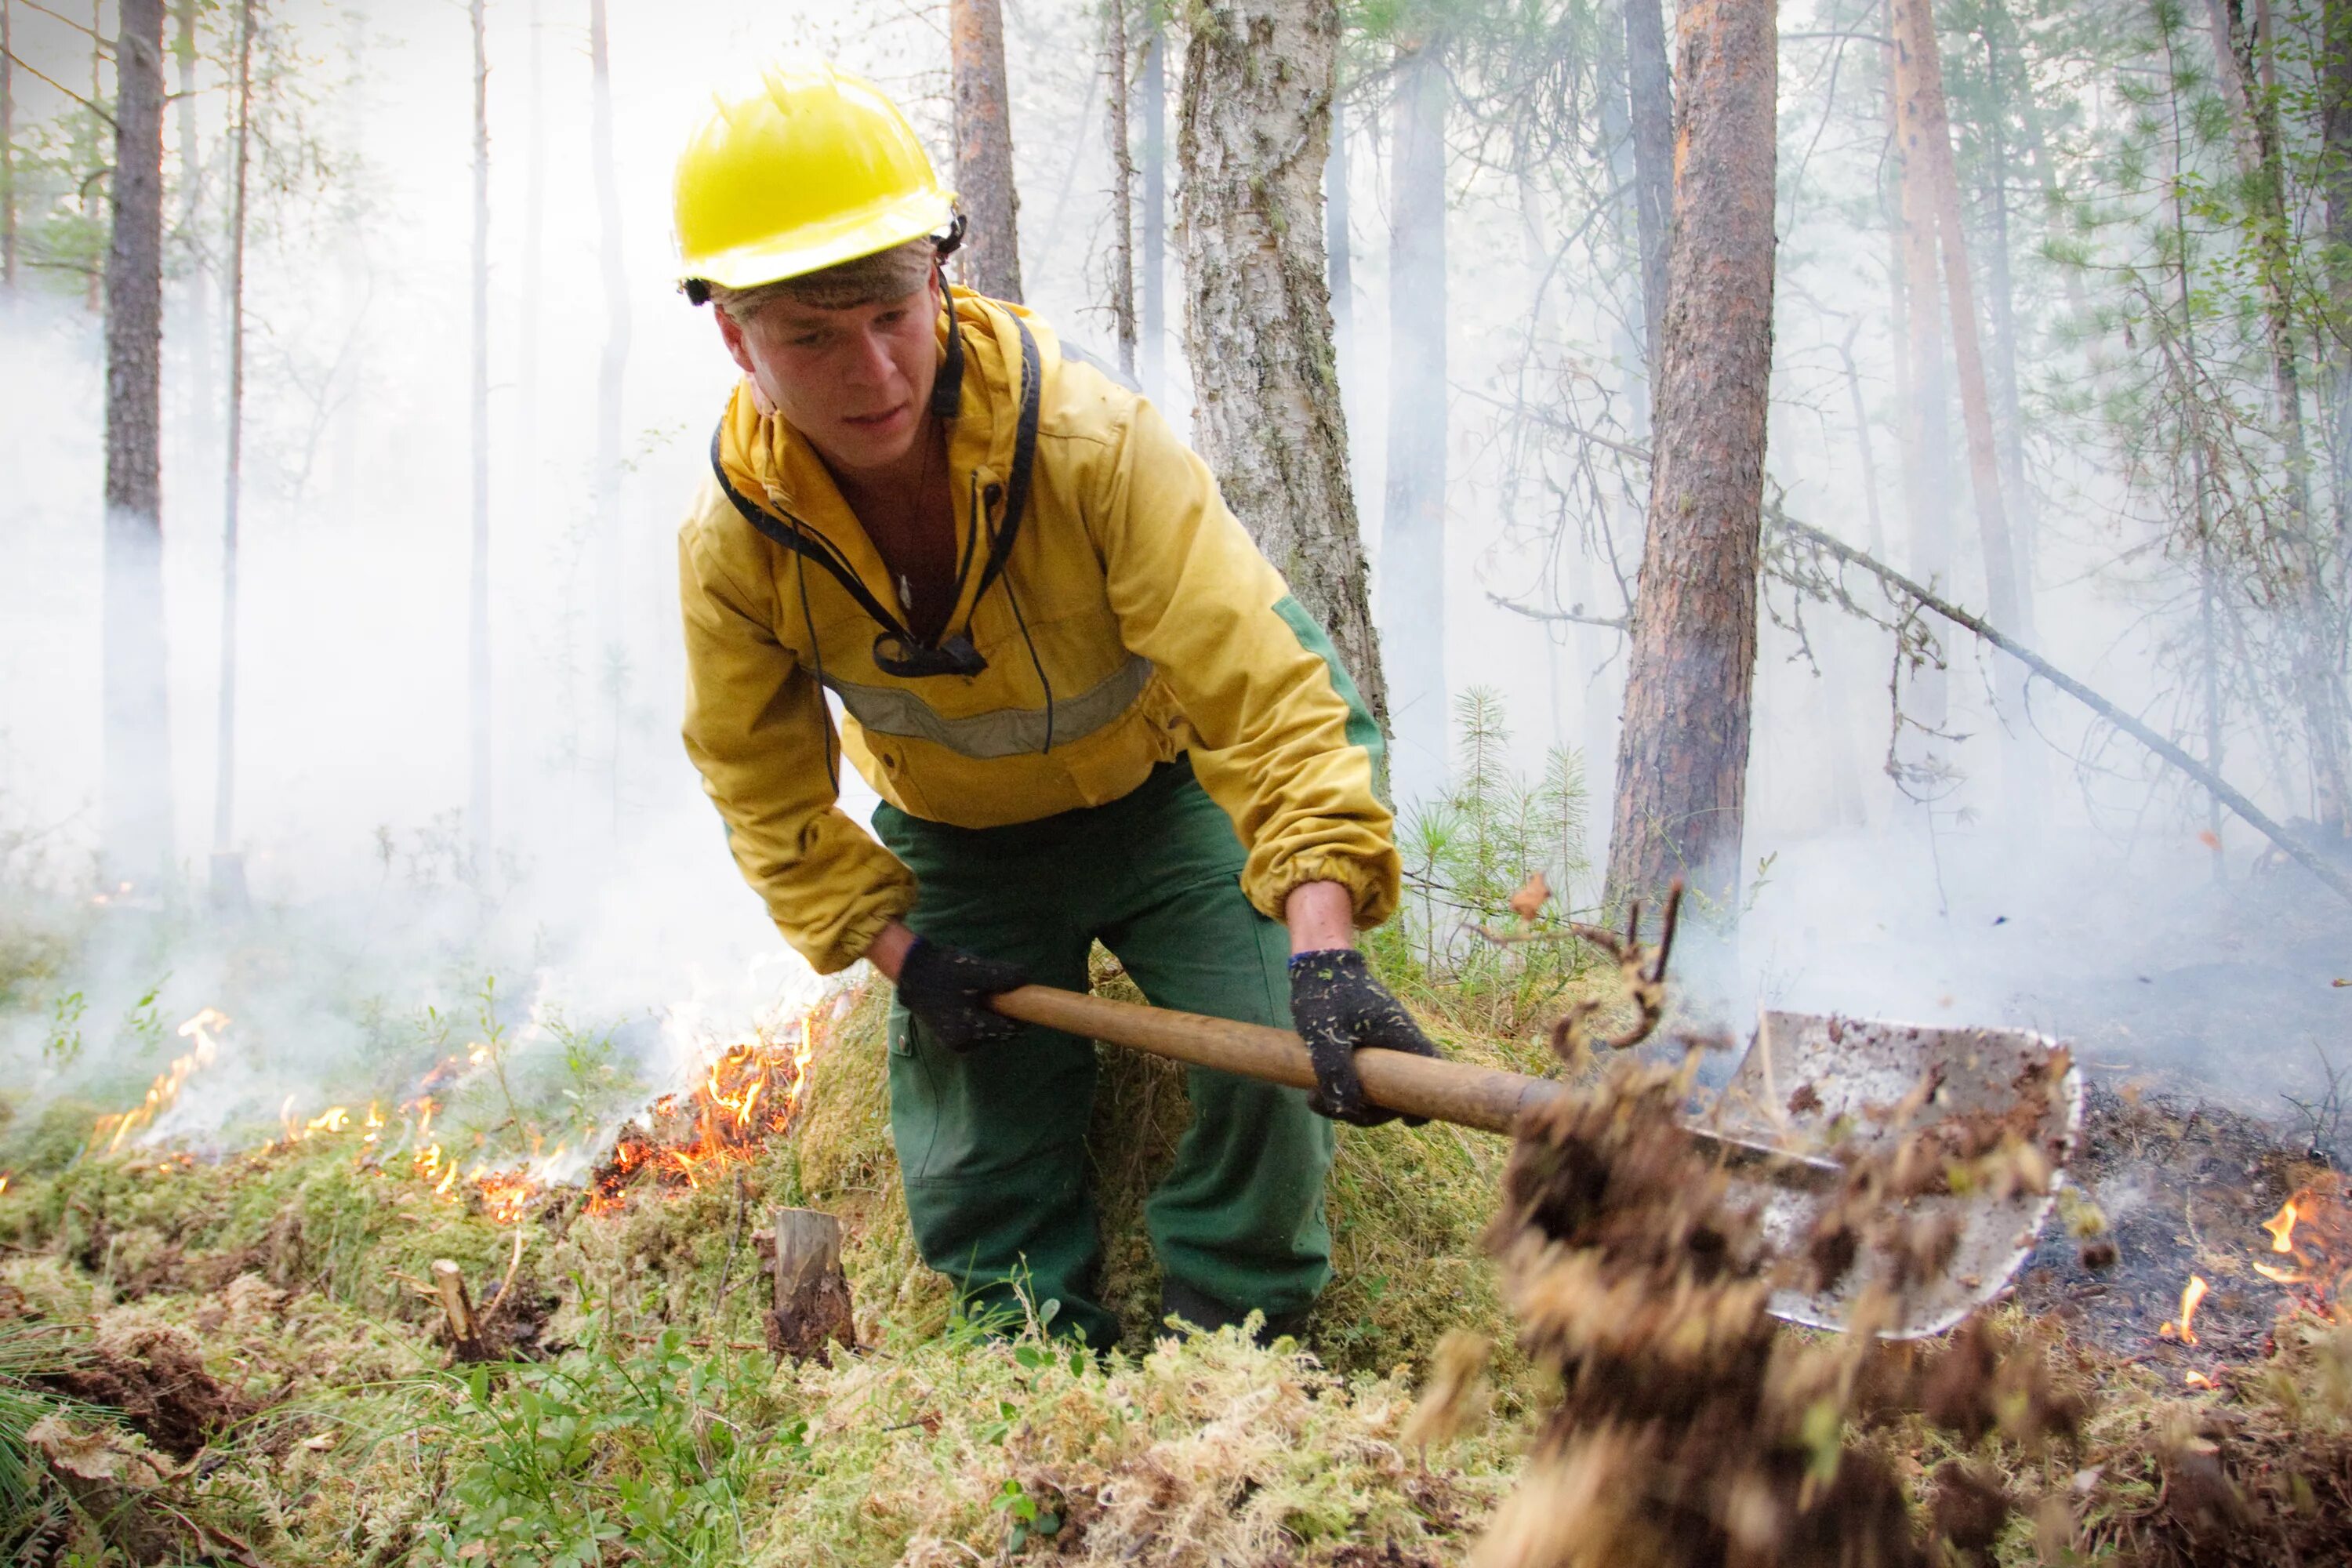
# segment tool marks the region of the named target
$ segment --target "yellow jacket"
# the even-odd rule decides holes
[[[713,469],[679,535],[688,676],[684,742],[729,829],[732,853],[782,933],[821,973],[843,969],[916,900],[910,872],[838,806],[829,719],[819,679],[847,711],[838,746],[881,796],[914,816],[975,829],[1024,822],[1123,797],[1158,764],[1185,752],[1249,850],[1242,886],[1255,905],[1276,919],[1293,887],[1329,879],[1349,889],[1360,925],[1379,924],[1395,907],[1400,876],[1390,813],[1372,792],[1380,735],[1323,634],[1222,501],[1210,471],[1147,402],[1061,350],[1049,330],[1013,308],[954,289],[961,343],[940,373],[951,386],[962,365],[948,450],[963,580],[950,630],[967,630],[986,668],[975,675],[890,676],[877,662],[875,606],[898,614],[886,567],[811,447],[738,386],[713,441]],[[1003,525],[1028,378],[1024,355],[1035,366],[1034,454],[1025,509],[999,580],[975,599],[990,542]]]

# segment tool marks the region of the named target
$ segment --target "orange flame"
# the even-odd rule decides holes
[[[2193,1345],[2200,1343],[2193,1329],[2193,1319],[2200,1305],[2210,1289],[2208,1281],[2200,1276],[2192,1274],[2181,1293],[2179,1325],[2179,1338],[2184,1344]]]
[[[643,1125],[634,1122],[623,1130],[608,1160],[592,1175],[589,1214],[607,1214],[625,1203],[627,1190],[647,1171],[658,1185],[698,1191],[728,1166],[750,1162],[766,1142],[786,1131],[803,1094],[816,1028],[814,1008],[801,1018],[796,1038],[779,1041],[763,1031],[751,1040],[734,1043],[715,1054],[690,1091],[663,1098],[651,1107]]]
[[[217,1059],[219,1034],[231,1021],[215,1008],[206,1007],[177,1027],[177,1036],[195,1042],[190,1050],[174,1059],[152,1084],[142,1104],[126,1112],[100,1118],[86,1148],[109,1154],[117,1152],[129,1138],[151,1126],[158,1115],[173,1105],[192,1074]]]
[[[2271,1220],[2263,1222],[2261,1227],[2272,1235],[2271,1249],[2275,1253],[2287,1254],[2293,1251],[2293,1235],[2299,1214],[2297,1198],[2289,1198]]]

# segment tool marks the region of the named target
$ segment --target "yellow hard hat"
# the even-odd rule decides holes
[[[678,158],[674,182],[674,225],[685,278],[730,288],[749,288],[823,269],[944,229],[954,216],[952,194],[944,190],[912,127],[895,103],[873,84],[820,61],[790,61],[771,66],[745,89],[714,93],[712,110]]]

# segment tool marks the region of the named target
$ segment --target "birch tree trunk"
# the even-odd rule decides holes
[[[227,267],[226,287],[228,324],[222,527],[221,608],[215,749],[216,769],[210,889],[215,903],[240,908],[246,900],[243,867],[234,849],[238,626],[238,582],[245,374],[245,292],[250,170],[254,0],[240,0],[237,19]]]
[[[1971,268],[1962,226],[1957,171],[1932,0],[1895,0],[1892,8],[1899,55],[1912,80],[1906,100],[1916,106],[1916,125],[1906,139],[1906,160],[1914,150],[1923,155],[1925,176],[1931,189],[1948,304],[1974,502],[1990,616],[1995,623],[2023,642],[2033,641],[2032,602],[2017,567],[2011,542],[1979,336]],[[2034,742],[2026,732],[2024,668],[2010,658],[1995,657],[1995,711],[2000,731],[2004,805],[2012,821],[2021,821],[2038,814],[2040,773]]]
[[[1375,719],[1387,730],[1388,705],[1349,479],[1345,421],[1333,358],[1319,206],[1340,25],[1336,0],[1207,0],[1194,11],[1186,57],[1179,131],[1179,235],[1187,291],[1186,349],[1195,384],[1195,443],[1218,476],[1224,499],[1290,584],[1300,604],[1326,628]]]
[[[625,738],[626,682],[624,596],[625,541],[621,511],[623,393],[632,332],[630,300],[623,255],[621,207],[614,162],[610,41],[606,0],[590,0],[592,85],[591,159],[599,223],[599,262],[606,315],[605,336],[599,361],[594,426],[594,509],[601,593],[601,638],[605,691],[609,703],[608,787],[612,831],[618,834],[622,809],[622,760],[628,749]]]
[[[1150,17],[1139,88],[1142,101],[1141,151],[1141,271],[1139,295],[1140,380],[1146,394],[1157,399],[1164,395],[1166,332],[1165,284],[1166,42],[1164,30],[1154,11]]]
[[[110,239],[104,268],[106,381],[103,669],[104,851],[109,879],[152,887],[169,875],[173,861],[166,647],[163,614],[160,437],[163,228],[163,0],[123,0],[118,11]]]
[[[1106,0],[1106,67],[1109,79],[1107,140],[1112,159],[1114,181],[1113,202],[1112,308],[1121,370],[1132,377],[1136,369],[1137,331],[1133,238],[1134,163],[1130,149],[1129,58],[1125,0]]]
[[[1350,383],[1347,374],[1354,351],[1352,300],[1352,241],[1344,104],[1335,95],[1330,116],[1330,152],[1326,163],[1324,184],[1327,281],[1331,302],[1335,352],[1341,369],[1343,387]]]
[[[1669,241],[1673,211],[1675,157],[1673,88],[1661,0],[1623,0],[1623,20],[1634,159],[1634,190],[1643,289],[1644,354],[1654,374],[1661,354],[1660,342],[1668,289]]]
[[[1015,303],[1023,300],[1017,235],[1017,210],[1000,0],[950,0],[949,14],[954,110],[955,176],[960,202],[969,223],[959,261],[964,283],[986,296]]]
[[[492,841],[492,709],[489,596],[488,265],[488,191],[489,156],[485,0],[468,0],[473,54],[473,186],[471,272],[471,368],[469,388],[469,421],[471,436],[471,542],[468,604],[469,832],[478,860],[486,858]]]
[[[1737,910],[1756,649],[1763,468],[1773,299],[1777,37],[1775,0],[1685,0],[1679,12],[1679,128],[1665,312],[1654,394],[1653,468],[1647,537],[1633,620],[1616,782],[1608,882],[1612,901],[1656,898],[1677,874],[1721,910]]]
[[[1390,761],[1395,799],[1402,805],[1434,801],[1444,794],[1447,775],[1449,710],[1445,668],[1445,509],[1448,406],[1447,363],[1445,127],[1450,91],[1437,42],[1425,40],[1403,58],[1394,75],[1390,251],[1390,363],[1380,608],[1393,742]]]

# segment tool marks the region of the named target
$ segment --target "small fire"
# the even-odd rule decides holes
[[[2255,1260],[2251,1268],[2263,1278],[2284,1287],[2311,1286],[2325,1300],[2343,1292],[2352,1263],[2352,1205],[2346,1202],[2344,1177],[2329,1172],[2289,1198],[2273,1217],[2261,1225],[2271,1239],[2266,1251],[2287,1261],[2277,1264]]]
[[[9,1184],[10,1175],[6,1173],[0,1173],[0,1194],[5,1194]]]
[[[736,1043],[717,1053],[692,1090],[658,1100],[647,1113],[645,1127],[634,1121],[623,1129],[610,1157],[591,1177],[590,1214],[610,1213],[625,1202],[628,1188],[646,1172],[660,1185],[698,1190],[730,1165],[750,1162],[763,1143],[787,1129],[803,1094],[816,1030],[814,1008],[801,1018],[796,1039],[774,1040],[764,1030],[753,1040]]]
[[[541,1191],[541,1184],[523,1169],[483,1174],[477,1179],[486,1215],[497,1225],[513,1224],[523,1218],[532,1200]]]
[[[215,1008],[206,1007],[177,1027],[177,1037],[194,1041],[190,1050],[176,1058],[152,1084],[142,1105],[123,1113],[99,1118],[87,1147],[90,1151],[110,1154],[118,1151],[125,1142],[151,1126],[158,1115],[173,1105],[192,1074],[217,1059],[219,1034],[231,1021]]]
[[[2203,1277],[2192,1274],[2181,1293],[2179,1321],[2179,1336],[2184,1344],[2194,1345],[2199,1342],[2193,1328],[2193,1321],[2197,1310],[2210,1289],[2208,1282]]]

